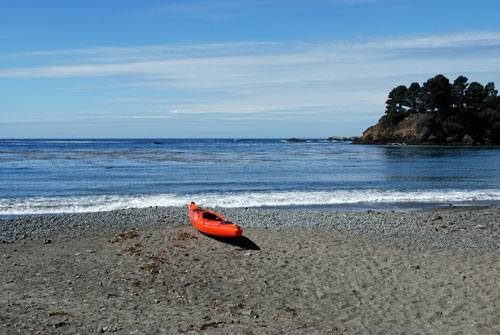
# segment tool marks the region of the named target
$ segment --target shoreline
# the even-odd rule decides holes
[[[500,205],[490,205],[488,206],[454,206],[442,208],[432,208],[416,211],[367,211],[363,212],[328,210],[295,210],[216,208],[207,208],[215,211],[244,228],[289,229],[321,229],[347,232],[354,235],[364,235],[390,239],[394,237],[404,238],[407,242],[421,244],[431,248],[464,249],[500,249]],[[187,207],[155,207],[136,209],[127,209],[102,212],[79,213],[24,217],[15,219],[0,219],[0,243],[12,243],[18,240],[28,238],[45,239],[74,230],[127,229],[142,227],[166,227],[191,226],[188,215]]]
[[[243,237],[231,240],[215,239],[197,232],[189,222],[186,207],[165,207],[7,220],[0,220],[0,267],[0,334],[157,334],[346,334],[427,333],[488,334],[500,332],[500,285],[500,205],[476,208],[458,208],[406,213],[396,212],[295,211],[214,209],[243,228]]]
[[[363,212],[367,211],[376,212],[386,212],[390,211],[403,212],[427,211],[454,208],[467,208],[484,207],[500,205],[500,200],[478,200],[474,201],[453,201],[449,202],[439,201],[430,202],[408,201],[378,202],[344,203],[338,204],[278,205],[263,205],[257,206],[219,207],[237,210],[251,209],[258,210],[294,210],[317,211],[332,211]],[[124,210],[140,210],[153,207],[167,208],[174,207],[184,207],[175,205],[168,205],[166,206],[130,207],[111,209],[84,211],[64,212],[31,213],[19,214],[0,214],[0,220],[13,220],[34,217],[55,216],[92,213],[109,212]]]

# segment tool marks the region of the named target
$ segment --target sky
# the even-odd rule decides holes
[[[452,81],[461,74],[483,84],[494,82],[500,87],[500,0],[153,0],[60,0],[0,0],[0,138],[325,138],[331,136],[358,136],[384,114],[387,95],[393,87],[421,82],[442,73]]]

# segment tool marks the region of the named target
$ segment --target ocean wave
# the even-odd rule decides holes
[[[453,203],[496,202],[500,201],[500,190],[417,190],[411,191],[389,190],[348,190],[309,192],[304,191],[286,192],[215,193],[178,195],[174,194],[140,195],[109,195],[58,197],[35,197],[0,199],[0,215],[6,216],[13,215],[25,215],[73,213],[107,211],[130,208],[144,208],[154,206],[184,206],[193,201],[202,206],[215,207],[269,207],[292,206],[326,206],[364,204],[417,203],[425,204],[432,203]]]

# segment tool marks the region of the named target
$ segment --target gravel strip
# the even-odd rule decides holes
[[[357,235],[395,240],[403,247],[407,243],[416,243],[425,248],[466,249],[476,249],[487,250],[500,248],[500,205],[479,207],[453,207],[437,210],[410,212],[371,211],[365,212],[331,211],[289,210],[206,208],[216,211],[225,217],[243,227],[257,227],[273,229],[320,229],[344,231]],[[149,226],[177,226],[190,224],[187,207],[153,207],[141,209],[126,209],[107,212],[69,214],[50,216],[39,216],[5,220],[0,220],[0,243],[9,243],[26,238],[35,238],[49,241],[51,237],[69,231],[76,231],[80,229],[93,230],[126,229]]]

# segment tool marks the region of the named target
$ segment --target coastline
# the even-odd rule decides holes
[[[178,334],[203,332],[209,334],[278,334],[282,333],[315,334],[431,333],[494,333],[500,331],[500,288],[497,283],[500,276],[500,206],[460,207],[412,212],[371,212],[233,209],[217,208],[218,212],[244,228],[244,238],[230,243],[199,234],[190,224],[185,207],[157,207],[106,212],[23,218],[14,220],[1,220],[0,264],[3,270],[0,279],[0,333],[42,334],[93,333],[140,334],[147,333]]]
[[[368,210],[364,212],[332,210],[279,209],[233,208],[205,208],[215,211],[246,228],[260,228],[281,230],[286,229],[321,229],[335,231],[344,231],[354,235],[372,235],[381,238],[391,238],[395,236],[430,247],[455,249],[472,248],[500,249],[500,205],[487,205],[485,206],[450,206],[439,208],[424,208],[417,211],[378,211]],[[12,243],[18,240],[27,238],[46,239],[68,232],[89,230],[94,231],[120,230],[144,227],[168,227],[191,226],[185,205],[174,207],[154,207],[135,209],[124,209],[112,211],[35,216],[30,216],[14,219],[0,219],[0,243]]]

